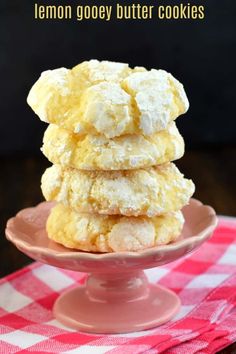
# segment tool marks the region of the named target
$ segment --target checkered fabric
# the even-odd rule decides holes
[[[5,278],[0,281],[0,353],[31,353],[100,354],[104,353],[115,354],[135,354],[146,353],[151,354],[162,353],[171,354],[214,353],[236,341],[236,219],[220,218],[219,224],[212,238],[191,255],[163,267],[147,270],[147,275],[150,281],[158,283],[171,289],[177,293],[181,299],[182,305],[181,310],[173,320],[162,326],[146,331],[126,334],[112,335],[98,335],[88,334],[69,329],[60,324],[53,318],[51,309],[56,298],[61,292],[77,283],[83,283],[86,277],[85,273],[77,273],[60,269],[37,263],[37,262]]]

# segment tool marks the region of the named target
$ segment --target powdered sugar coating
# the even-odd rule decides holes
[[[103,134],[108,138],[129,134],[138,134],[151,135],[166,128],[169,123],[188,110],[189,105],[188,100],[182,85],[170,74],[163,70],[154,70],[149,71],[141,67],[130,68],[128,64],[105,61],[90,60],[82,63],[70,70],[63,68],[44,72],[29,92],[27,102],[42,120],[59,125],[79,135],[88,134]]]
[[[44,136],[44,144],[42,148],[43,153],[52,163],[79,169],[92,170],[120,170],[144,168],[164,163],[175,160],[183,156],[184,150],[184,142],[173,121],[167,129],[148,137],[141,135],[127,135],[109,139],[102,135],[93,135],[81,136],[71,133],[67,130],[51,124],[47,129]]]
[[[67,247],[86,251],[97,252],[103,252],[136,251],[163,244],[167,244],[175,240],[180,235],[183,225],[184,220],[181,212],[175,212],[151,218],[145,217],[133,217],[115,216],[92,214],[81,214],[73,211],[68,207],[58,204],[51,212],[47,221],[47,230],[49,238]]]
[[[133,216],[146,215],[150,217],[178,210],[187,204],[194,191],[194,185],[192,181],[185,179],[173,163],[163,165],[146,169],[123,171],[85,171],[62,167],[59,165],[55,165],[47,169],[42,177],[42,189],[44,197],[49,201],[56,201],[68,206],[78,212],[106,214],[120,214],[128,216]]]
[[[140,111],[139,122],[139,128],[145,135],[149,135],[166,128],[169,122],[188,110],[189,106],[188,100],[182,85],[170,74],[163,70],[157,70],[153,69],[150,71],[133,73],[126,78],[123,83],[123,87],[125,87],[127,92],[134,97],[139,113]]]

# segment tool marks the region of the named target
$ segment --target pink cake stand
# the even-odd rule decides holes
[[[177,295],[171,291],[161,286],[148,283],[147,279],[143,271],[145,269],[163,265],[179,258],[194,250],[210,237],[217,224],[217,219],[214,211],[210,206],[205,206],[199,201],[192,199],[189,205],[182,209],[185,219],[185,225],[180,238],[172,244],[156,247],[138,252],[125,252],[100,254],[83,252],[66,248],[49,240],[45,228],[46,221],[53,203],[44,202],[33,208],[24,209],[8,221],[6,229],[7,238],[21,251],[34,259],[54,266],[77,271],[89,273],[86,284],[75,288],[64,293],[56,300],[53,310],[55,317],[65,325],[83,331],[97,333],[121,333],[148,329],[164,323],[171,319],[178,311],[180,307],[180,301]]]

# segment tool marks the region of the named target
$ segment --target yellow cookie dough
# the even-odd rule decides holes
[[[166,71],[153,69],[149,71],[142,67],[129,68],[128,64],[105,61],[90,60],[76,66],[71,70],[63,68],[45,71],[31,89],[28,96],[27,101],[39,118],[46,122],[56,124],[79,135],[89,134],[94,135],[102,134],[109,138],[127,134],[137,134],[152,135],[159,131],[166,129],[169,123],[188,110],[189,103],[182,84]]]
[[[111,139],[108,139],[104,136],[99,136],[87,135],[82,137],[72,133],[67,130],[51,124],[47,129],[44,136],[42,151],[47,158],[53,163],[85,170],[120,170],[143,168],[172,161],[178,159],[184,155],[184,142],[173,121],[167,129],[148,137],[141,135],[128,135]]]
[[[178,210],[187,204],[194,191],[194,185],[192,181],[185,179],[174,164],[170,163],[163,165],[146,169],[122,171],[91,171],[77,170],[69,168],[64,168],[59,165],[54,165],[46,170],[42,178],[42,189],[45,199],[49,201],[56,201],[69,206],[75,211],[80,212],[106,214],[110,215],[117,214],[132,216],[146,215],[150,217]]]
[[[73,211],[69,208],[59,203],[51,212],[47,221],[47,230],[49,238],[69,248],[79,249],[84,251],[101,252],[137,251],[159,245],[167,244],[175,240],[180,234],[183,226],[184,220],[183,216],[181,212],[175,212],[151,218],[145,217],[135,217],[113,216],[94,214],[81,214]]]

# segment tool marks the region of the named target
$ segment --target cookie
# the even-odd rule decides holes
[[[54,165],[46,170],[42,178],[42,191],[46,200],[51,201],[56,201],[68,206],[78,212],[106,214],[110,215],[117,214],[132,216],[146,215],[150,217],[178,210],[187,204],[194,191],[194,185],[192,181],[184,178],[183,176],[174,164],[171,163],[147,169],[120,171],[87,171],[68,168],[64,168],[59,165]]]
[[[90,60],[78,65],[72,69],[61,68],[43,72],[38,80],[31,89],[27,99],[28,103],[41,120],[58,125],[80,135],[104,135],[108,138],[129,134],[135,134],[152,135],[167,128],[169,123],[188,110],[189,103],[182,84],[166,71],[153,69],[149,71],[142,67],[129,68],[128,64],[105,61]]]
[[[167,244],[177,239],[181,232],[184,221],[183,215],[180,211],[151,218],[145,217],[134,217],[114,216],[94,214],[81,214],[73,211],[69,208],[61,204],[57,204],[52,210],[48,218],[46,227],[49,238],[61,244],[66,247],[91,252],[111,252],[136,251],[160,245]]]
[[[79,169],[92,170],[121,170],[143,168],[161,164],[181,158],[184,153],[184,142],[173,121],[168,127],[168,129],[160,132],[148,137],[141,135],[127,135],[111,139],[108,139],[104,136],[95,136],[91,135],[81,136],[71,133],[67,130],[51,124],[47,129],[44,135],[42,151],[44,154],[52,163]]]

